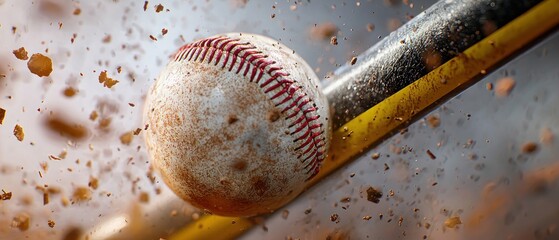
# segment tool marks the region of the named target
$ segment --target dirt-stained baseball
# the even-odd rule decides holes
[[[149,91],[145,107],[145,121],[149,126],[145,134],[148,150],[154,165],[170,188],[179,196],[195,206],[219,215],[234,216],[249,216],[271,212],[291,200],[303,190],[305,182],[317,174],[327,151],[330,134],[328,105],[325,96],[320,92],[318,79],[310,67],[292,50],[278,42],[263,36],[242,33],[232,33],[203,39],[183,46],[162,72]]]

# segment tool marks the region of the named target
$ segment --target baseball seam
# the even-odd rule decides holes
[[[294,80],[289,78],[290,74],[274,61],[270,59],[253,45],[248,42],[240,42],[240,40],[227,37],[212,37],[187,44],[180,48],[173,60],[178,62],[184,60],[217,65],[221,63],[222,70],[229,64],[227,71],[241,74],[245,77],[250,73],[250,82],[256,82],[277,108],[283,105],[282,114],[287,113],[285,120],[291,121],[288,127],[291,136],[297,136],[292,142],[299,143],[295,151],[304,150],[296,157],[303,163],[309,161],[304,168],[307,174],[312,174],[305,180],[310,180],[319,172],[320,163],[325,159],[325,144],[326,139],[322,124],[318,122],[319,116],[317,107],[300,85]],[[267,77],[264,81],[263,76]]]

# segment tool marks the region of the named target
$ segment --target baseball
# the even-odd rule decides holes
[[[194,206],[218,215],[229,216],[249,216],[272,212],[297,196],[303,189],[306,182],[317,174],[328,149],[330,135],[329,110],[326,98],[320,91],[318,78],[304,60],[283,44],[263,36],[243,33],[229,33],[200,40],[181,47],[162,72],[150,89],[146,101],[144,118],[148,128],[145,134],[147,147],[153,164],[166,184],[180,197]]]

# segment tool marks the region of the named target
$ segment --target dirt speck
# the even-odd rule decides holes
[[[78,90],[74,88],[69,86],[70,87],[66,87],[63,91],[63,95],[69,98],[75,96],[77,94]]]
[[[46,16],[53,18],[58,17],[56,18],[64,17],[66,13],[66,5],[60,3],[60,2],[52,0],[41,0],[43,1],[39,1],[39,7],[40,13],[45,15]]]
[[[29,58],[28,56],[28,52],[24,49],[26,48],[22,47],[21,48],[14,50],[13,49],[13,53],[17,59],[23,60],[27,60]]]
[[[493,89],[493,84],[491,83],[486,83],[486,88],[488,91],[492,91]]]
[[[429,157],[433,160],[437,159],[436,158],[436,156],[428,149],[426,152]]]
[[[12,223],[12,227],[17,228],[21,231],[26,231],[29,229],[30,225],[30,218],[29,214],[25,213],[21,213],[19,214],[13,218]]]
[[[423,61],[428,70],[433,70],[438,67],[443,63],[441,54],[436,50],[430,49],[429,49],[423,53]],[[446,79],[443,78],[441,82],[446,84]]]
[[[513,78],[509,77],[499,79],[496,83],[495,90],[495,94],[499,97],[504,97],[508,96],[513,89],[515,85],[515,81]]]
[[[371,23],[368,23],[366,26],[367,31],[369,32],[373,32],[375,28],[375,25]]]
[[[339,222],[339,215],[335,213],[330,216],[330,221],[335,222]]]
[[[445,227],[450,228],[454,228],[461,224],[462,224],[460,217],[456,216],[452,217],[451,217],[445,220],[444,225]]]
[[[102,42],[108,44],[106,43],[110,43],[112,39],[112,36],[110,35],[105,35],[107,36],[103,37]]]
[[[102,71],[98,77],[99,83],[100,83],[104,84],[102,85],[108,88],[111,88],[119,82],[120,81],[111,78],[107,76],[107,71]]]
[[[287,210],[283,210],[282,213],[282,217],[283,219],[287,219],[289,215],[289,211]]]
[[[23,127],[18,124],[16,124],[13,131],[14,136],[16,137],[19,142],[20,140],[20,142],[24,140],[24,131]]]
[[[275,109],[272,111],[268,112],[267,117],[268,121],[272,122],[276,122],[279,119],[280,115],[280,111],[276,109]]]
[[[432,128],[436,128],[440,126],[440,119],[438,115],[430,115],[426,118],[428,125]]]
[[[134,135],[139,135],[141,133],[142,129],[138,128],[136,128],[133,132]]]
[[[50,201],[50,197],[49,193],[45,191],[44,193],[43,191],[43,205],[47,205]]]
[[[267,182],[263,179],[259,177],[256,177],[252,179],[252,185],[258,196],[262,196],[267,192],[269,187]]]
[[[372,187],[369,187],[366,191],[367,196],[367,200],[374,203],[378,203],[380,202],[380,198],[382,198],[383,194],[382,192]]]
[[[96,190],[97,189],[99,185],[99,181],[98,178],[96,178],[92,176],[90,176],[88,186],[94,190]]]
[[[99,120],[99,128],[104,129],[108,129],[110,127],[112,120],[110,117],[106,117],[108,118],[103,118]]]
[[[91,112],[89,116],[89,118],[91,121],[95,121],[98,117],[99,116],[97,112],[97,110],[96,112],[95,110]]]
[[[538,148],[538,147],[537,143],[533,142],[526,142],[522,147],[522,152],[525,153],[529,153],[527,154],[534,153]]]
[[[52,61],[50,58],[39,53],[37,53],[32,55],[27,64],[28,67],[30,71],[40,77],[49,76],[53,70],[52,65]]]
[[[76,140],[81,139],[87,136],[88,132],[86,128],[83,126],[79,124],[67,122],[65,119],[59,118],[49,118],[45,123],[48,129],[61,135],[62,136],[71,138]]]
[[[50,228],[54,228],[54,227],[56,223],[52,220],[48,220],[47,223],[47,224]]]
[[[394,7],[399,6],[401,2],[398,0],[384,0],[384,4],[387,6]]]
[[[397,30],[401,25],[402,27],[402,21],[397,18],[390,18],[387,23],[387,27],[390,32]]]
[[[68,229],[64,235],[63,240],[76,240],[81,239],[83,231],[82,232],[81,228],[76,227],[72,227]]]
[[[249,0],[230,0],[231,5],[235,8],[243,8],[247,5],[248,1]]]
[[[229,115],[228,120],[227,118],[227,123],[230,124],[232,124],[238,121],[239,120],[236,115]]]
[[[0,195],[0,200],[10,200],[12,197],[12,192],[6,192],[6,191],[2,189],[2,193]]]
[[[146,11],[147,11],[148,5],[149,5],[149,1],[145,1],[143,6],[143,10]]]
[[[232,165],[233,169],[240,171],[246,170],[248,164],[247,163],[245,160],[238,160]]]
[[[139,202],[144,203],[148,203],[149,201],[149,194],[146,192],[141,192],[139,196]]]
[[[338,41],[336,36],[332,36],[330,39],[330,44],[333,45],[338,45]]]
[[[540,141],[543,145],[544,144],[548,145],[553,143],[554,135],[551,129],[547,127],[546,127],[542,129],[540,133]],[[3,109],[0,109],[0,125],[2,122],[2,114],[1,110]]]
[[[346,240],[351,239],[350,234],[351,233],[347,230],[345,230],[335,229],[328,233],[325,238],[327,240]]]
[[[73,201],[75,201],[77,202],[90,200],[92,196],[92,194],[88,187],[77,187],[74,189],[73,196]]]
[[[356,63],[357,59],[357,57],[353,56],[355,57],[352,57],[349,63],[351,64],[349,65],[354,65]]]
[[[6,115],[6,110],[2,108],[0,108],[0,125],[4,124],[3,123],[3,121]]]
[[[121,135],[120,138],[121,143],[125,145],[130,145],[130,143],[131,143],[133,139],[134,133],[133,131],[128,131],[130,132],[127,132]]]
[[[159,13],[160,12],[164,10],[164,6],[161,4],[159,4],[155,6],[155,12]]]
[[[310,31],[311,38],[319,40],[325,40],[329,39],[335,35],[338,30],[338,28],[334,23],[328,22],[326,22],[313,26]]]

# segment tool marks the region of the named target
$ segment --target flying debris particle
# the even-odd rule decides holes
[[[455,228],[457,225],[462,224],[460,217],[456,216],[455,217],[451,217],[445,220],[444,225],[446,227],[451,228]]]
[[[26,213],[21,213],[12,219],[12,227],[17,228],[21,231],[26,231],[29,229],[30,223],[30,216]]]
[[[525,153],[529,153],[527,154],[534,153],[538,148],[538,147],[537,143],[533,142],[526,142],[522,147],[522,152]]]
[[[335,223],[339,222],[339,215],[335,213],[331,215],[330,218],[330,220],[333,222],[337,222]]]
[[[0,125],[4,124],[3,123],[3,121],[6,115],[6,110],[2,108],[0,108]]]
[[[103,83],[103,86],[109,88],[111,88],[119,82],[119,81],[108,77],[107,75],[107,71],[102,71],[99,76],[99,83]]]
[[[75,96],[78,91],[74,88],[70,86],[66,87],[63,91],[63,95],[69,98]]]
[[[338,45],[338,41],[336,36],[332,36],[330,40],[330,44],[333,45]]]
[[[429,115],[426,119],[428,124],[431,128],[435,128],[439,127],[441,122],[439,116],[434,114],[435,115]]]
[[[380,198],[382,198],[383,194],[382,192],[372,187],[370,187],[366,190],[367,196],[367,200],[374,203],[378,203],[380,202]]]
[[[10,200],[12,197],[12,192],[6,192],[6,191],[2,189],[2,193],[0,195],[0,200]]]
[[[55,224],[56,223],[52,220],[48,220],[47,223],[50,228],[54,228]]]
[[[144,203],[148,203],[149,201],[149,194],[146,192],[141,192],[139,196],[139,202]]]
[[[86,187],[76,187],[74,190],[73,196],[73,200],[77,202],[81,201],[85,201],[91,199],[91,191]]]
[[[145,1],[143,6],[143,10],[146,11],[147,11],[148,6],[149,2],[147,1]]]
[[[112,36],[110,35],[105,35],[107,36],[103,37],[102,42],[105,43],[110,43],[112,39]]]
[[[289,215],[289,211],[287,210],[283,210],[282,213],[282,217],[283,219],[287,219]]]
[[[553,143],[554,135],[551,129],[547,127],[546,127],[542,129],[540,133],[540,141],[543,145],[544,144],[548,145]],[[0,109],[0,125],[2,122],[2,114],[1,110],[3,109]]]
[[[99,181],[98,178],[96,178],[92,176],[90,176],[89,180],[88,185],[91,189],[95,190],[97,189],[99,185]]]
[[[82,125],[74,123],[68,122],[64,119],[60,118],[49,118],[45,123],[48,129],[61,135],[62,136],[68,137],[76,140],[81,139],[87,136],[88,134],[88,130]]]
[[[139,135],[142,129],[138,128],[136,128],[133,132],[134,135]]]
[[[20,142],[24,140],[24,131],[23,127],[22,127],[18,124],[16,124],[13,131],[14,136],[19,140],[17,141],[21,141]]]
[[[327,40],[334,36],[338,30],[338,28],[335,24],[330,22],[320,24],[316,25],[310,29],[310,34],[311,38],[321,40]]]
[[[368,23],[366,27],[367,31],[370,32],[374,31],[375,27],[375,25],[370,23]]]
[[[52,68],[52,61],[50,58],[39,53],[37,53],[32,55],[27,64],[28,67],[30,71],[40,77],[49,76],[53,69]]]
[[[26,48],[22,47],[21,48],[14,50],[13,49],[13,53],[17,59],[23,60],[27,60],[29,58],[28,56],[28,52],[24,49]]]
[[[493,84],[491,83],[486,83],[486,88],[488,91],[492,91],[493,89]]]
[[[509,77],[499,79],[496,83],[495,90],[495,94],[499,97],[504,97],[508,96],[513,89],[515,85],[515,81],[513,78]]]
[[[135,132],[131,131],[128,131],[130,132],[127,132],[121,135],[120,138],[121,143],[125,145],[130,145],[131,141],[132,142],[134,134],[133,133]]]
[[[436,156],[428,149],[426,152],[429,157],[433,160],[437,159],[436,158]]]
[[[354,65],[356,62],[357,61],[357,57],[353,56],[355,57],[352,57],[350,61],[350,65]]]
[[[164,6],[161,4],[159,4],[155,6],[155,10],[157,14],[158,13],[164,10]]]

